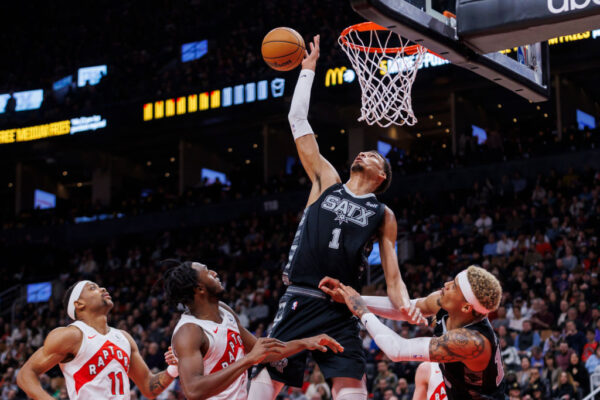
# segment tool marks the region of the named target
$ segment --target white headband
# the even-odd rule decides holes
[[[464,270],[457,275],[457,281],[466,301],[473,306],[475,311],[481,314],[487,314],[491,312],[491,310],[486,309],[478,300],[474,294],[470,283],[467,274],[467,270]]]
[[[74,302],[78,300],[84,288],[87,283],[93,283],[88,280],[82,280],[76,284],[69,298],[67,309],[67,314],[71,319],[76,320],[75,315],[75,309]]]

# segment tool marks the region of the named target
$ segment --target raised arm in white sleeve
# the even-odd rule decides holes
[[[292,131],[295,140],[303,136],[314,133],[314,132],[308,121],[308,115],[311,93],[311,89],[315,74],[314,71],[307,69],[302,69],[295,88],[288,118]]]
[[[386,326],[372,313],[367,313],[362,315],[361,321],[379,348],[393,361],[429,361],[430,357],[429,346],[432,338],[421,338],[405,339]]]

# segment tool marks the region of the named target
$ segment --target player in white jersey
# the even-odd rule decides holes
[[[184,304],[189,310],[183,314],[174,331],[172,340],[173,352],[177,355],[181,386],[187,399],[236,400],[246,400],[248,396],[247,391],[247,369],[261,362],[273,362],[283,368],[287,357],[304,350],[315,350],[340,352],[344,349],[331,337],[323,335],[292,341],[285,343],[273,338],[257,338],[241,325],[235,313],[226,305],[219,301],[219,295],[225,291],[215,271],[211,271],[203,264],[196,262],[184,262],[172,261],[177,264],[166,272],[164,282],[167,299],[173,304]]]
[[[53,400],[53,397],[44,391],[38,377],[59,363],[64,376],[70,400],[87,400],[108,399],[121,400],[130,398],[129,378],[135,383],[145,397],[153,398],[166,389],[177,375],[177,369],[173,366],[157,374],[152,374],[141,356],[136,343],[128,333],[108,326],[106,317],[114,305],[107,290],[90,281],[80,281],[67,290],[65,296],[67,313],[75,322],[68,326],[57,328],[50,332],[44,341],[44,345],[31,356],[20,370],[17,379],[18,386],[33,400]]]
[[[423,362],[418,366],[415,378],[415,390],[412,400],[443,400],[447,399],[445,386],[442,373],[439,367],[439,364],[435,362]]]

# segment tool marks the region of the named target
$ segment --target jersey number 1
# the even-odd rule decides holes
[[[335,249],[339,249],[339,240],[341,232],[341,229],[339,228],[334,228],[332,232],[332,238],[330,242],[329,243],[329,248]]]
[[[121,371],[117,372],[112,372],[108,374],[109,379],[111,380],[111,387],[112,395],[124,395],[123,377],[123,373]],[[119,384],[118,388],[117,387],[117,381],[118,379]]]

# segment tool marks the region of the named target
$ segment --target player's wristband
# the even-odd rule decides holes
[[[361,321],[379,348],[393,361],[430,361],[429,345],[432,338],[422,338],[404,339],[382,323],[373,313],[366,313],[361,317]]]
[[[304,68],[301,72],[296,85],[288,117],[294,139],[295,140],[303,136],[314,133],[312,128],[307,120],[311,93],[311,89],[315,74],[315,72]]]
[[[169,365],[166,371],[167,371],[167,374],[173,378],[177,378],[179,376],[178,367],[175,365]]]

